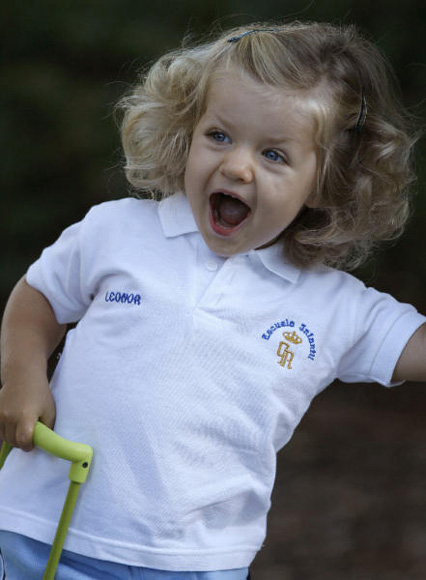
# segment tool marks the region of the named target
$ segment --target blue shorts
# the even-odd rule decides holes
[[[204,572],[193,572],[189,571],[175,572],[128,566],[121,564],[99,560],[79,555],[63,549],[55,580],[246,580],[249,576],[249,569],[239,569]],[[43,575],[50,551],[50,546],[15,533],[0,531],[0,579],[15,580],[40,580]]]

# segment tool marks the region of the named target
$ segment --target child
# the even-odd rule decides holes
[[[68,228],[29,270],[13,292],[5,312],[2,333],[2,390],[0,394],[0,435],[14,446],[30,450],[34,423],[39,418],[66,438],[89,443],[96,453],[93,468],[74,515],[59,578],[112,578],[242,580],[264,540],[277,453],[288,441],[313,398],[337,377],[347,382],[376,381],[385,385],[426,378],[425,319],[412,307],[367,287],[340,269],[362,263],[376,242],[401,234],[407,215],[410,153],[413,143],[391,89],[385,64],[377,50],[351,27],[296,23],[291,25],[257,26],[229,31],[213,42],[167,54],[155,64],[131,96],[124,100],[123,140],[130,183],[162,200],[126,199],[95,206],[81,222]],[[41,577],[30,573],[52,540],[65,492],[67,466],[39,451],[12,453],[0,477],[0,538],[8,579]],[[65,325],[76,320],[49,388],[45,363],[65,332]]]

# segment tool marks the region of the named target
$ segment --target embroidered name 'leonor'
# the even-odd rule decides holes
[[[123,292],[107,291],[105,295],[105,302],[114,302],[124,304],[132,304],[137,306],[141,305],[141,295],[139,294]]]

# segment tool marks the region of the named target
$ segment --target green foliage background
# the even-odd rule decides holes
[[[81,217],[92,204],[127,194],[127,186],[121,170],[122,158],[117,126],[113,114],[114,104],[135,80],[139,69],[165,51],[179,45],[184,34],[198,37],[213,28],[278,18],[355,23],[384,50],[397,70],[405,102],[421,120],[425,118],[426,54],[424,9],[421,2],[389,0],[366,1],[324,0],[303,4],[299,1],[255,0],[178,1],[114,0],[67,1],[45,0],[34,2],[23,0],[5,4],[1,10],[0,30],[2,39],[1,80],[0,161],[1,165],[0,212],[0,307],[12,286],[45,245],[53,241],[63,228]],[[418,148],[419,190],[409,231],[397,248],[387,249],[361,273],[368,281],[426,309],[423,290],[426,272],[421,256],[424,245],[422,234],[426,216],[425,189],[425,141]]]

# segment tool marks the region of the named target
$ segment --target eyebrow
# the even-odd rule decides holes
[[[207,114],[206,112],[205,116],[204,123],[210,124],[216,124],[224,127],[228,126],[233,127],[234,123],[228,119],[223,118],[220,114],[213,113]],[[288,136],[284,135],[271,136],[273,135],[267,137],[267,140],[275,143],[298,142],[297,137]]]

